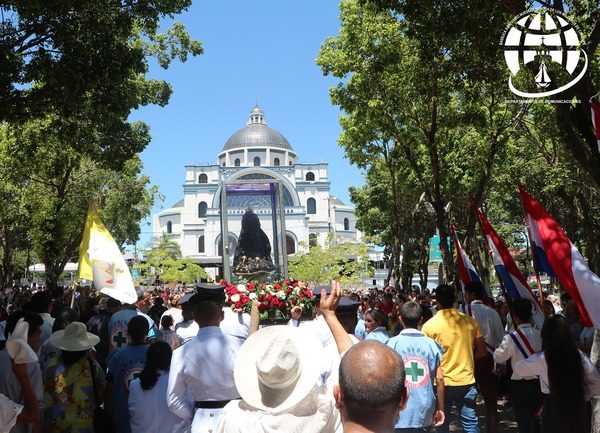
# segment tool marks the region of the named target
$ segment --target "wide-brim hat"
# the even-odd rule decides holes
[[[95,346],[100,341],[99,337],[91,333],[87,332],[86,327],[82,322],[72,322],[65,329],[54,332],[49,339],[50,343],[62,350],[74,352],[87,350]]]
[[[321,371],[321,362],[313,362],[320,359],[320,355],[323,350],[323,346],[317,337],[298,328],[284,325],[276,325],[263,328],[250,336],[241,347],[237,356],[234,369],[235,383],[238,391],[245,402],[254,407],[272,413],[276,413],[289,409],[304,399],[316,384]]]

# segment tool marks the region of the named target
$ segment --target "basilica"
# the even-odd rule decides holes
[[[250,112],[246,126],[233,134],[226,142],[216,158],[216,164],[190,165],[185,166],[185,180],[183,188],[183,199],[153,216],[153,232],[166,234],[180,245],[183,257],[189,257],[200,263],[214,279],[223,278],[223,249],[227,258],[227,263],[232,263],[240,233],[242,218],[245,212],[251,211],[257,214],[263,222],[263,226],[273,248],[286,256],[294,254],[317,242],[324,246],[329,233],[334,237],[351,240],[363,237],[355,226],[354,209],[330,194],[330,182],[327,162],[311,163],[299,162],[299,157],[283,134],[268,126],[263,110],[257,105]],[[272,214],[276,212],[273,207],[265,203],[250,202],[246,201],[237,203],[226,199],[225,224],[222,216],[223,186],[232,182],[269,182],[280,186],[282,200],[281,207],[283,223],[273,232]],[[223,242],[223,227],[226,227],[227,241]]]

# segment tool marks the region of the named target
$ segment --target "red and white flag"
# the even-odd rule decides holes
[[[529,224],[532,238],[540,242],[535,247],[543,250],[552,269],[561,284],[578,306],[584,326],[600,328],[600,278],[589,269],[582,255],[567,237],[564,231],[540,204],[534,199],[519,185],[520,194]]]
[[[523,275],[514,261],[506,246],[485,216],[478,208],[473,207],[479,219],[483,233],[490,251],[495,270],[505,290],[508,297],[513,300],[520,299],[526,299],[532,304],[532,318],[536,326],[541,329],[544,319],[543,311],[539,301],[529,286]]]

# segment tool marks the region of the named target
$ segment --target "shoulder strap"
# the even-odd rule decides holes
[[[508,334],[513,340],[516,346],[522,354],[525,360],[536,352],[532,348],[529,342],[525,336],[519,328],[515,331]]]

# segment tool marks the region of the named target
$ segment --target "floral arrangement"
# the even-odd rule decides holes
[[[227,304],[234,310],[240,310],[246,313],[250,313],[252,302],[255,300],[259,302],[258,308],[261,319],[276,318],[289,319],[291,310],[295,306],[301,307],[304,316],[314,317],[314,297],[312,291],[308,288],[304,282],[300,282],[296,279],[291,279],[276,283],[262,283],[248,282],[235,285],[226,281],[222,281],[221,284],[226,284],[225,292]]]

